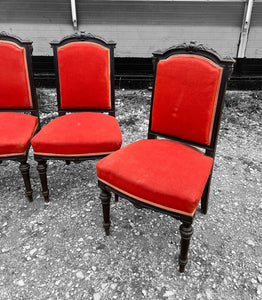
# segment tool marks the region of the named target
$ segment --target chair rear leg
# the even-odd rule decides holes
[[[100,199],[102,204],[103,212],[103,216],[104,220],[103,225],[104,228],[107,236],[108,235],[110,234],[110,227],[111,223],[110,218],[110,203],[111,193],[107,191],[106,190],[101,188]]]
[[[191,224],[189,223],[184,223],[184,222],[180,225],[181,243],[181,247],[179,259],[179,270],[180,272],[184,272],[188,259],[187,260],[188,254],[188,252],[190,243],[190,239],[193,233],[193,228]]]
[[[119,197],[116,193],[115,195],[115,202],[118,202],[119,201]]]
[[[37,169],[39,173],[40,178],[42,187],[42,193],[44,197],[45,201],[45,202],[49,202],[49,192],[47,182],[47,177],[46,173],[47,165],[46,160],[37,160],[38,164]]]
[[[19,168],[23,178],[26,189],[25,193],[30,203],[31,202],[33,201],[32,194],[32,190],[31,185],[29,172],[30,166],[26,161],[27,160],[22,160],[24,161],[20,161],[20,165]]]
[[[201,211],[203,214],[207,214],[208,208],[208,202],[210,189],[211,181],[211,174],[207,182],[202,195],[201,200]]]

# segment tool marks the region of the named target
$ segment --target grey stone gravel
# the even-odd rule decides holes
[[[261,203],[261,163],[262,159],[261,138],[261,112],[262,92],[235,92],[229,91],[227,95],[214,168],[208,215],[203,215],[197,210],[194,225],[194,233],[190,248],[188,265],[184,274],[178,273],[179,233],[179,222],[170,217],[146,210],[138,210],[122,198],[117,204],[112,201],[112,226],[111,235],[106,238],[102,225],[102,214],[95,172],[95,162],[86,162],[67,165],[60,161],[48,162],[48,177],[50,192],[50,204],[45,204],[40,191],[40,183],[31,149],[29,155],[34,201],[29,204],[24,195],[24,188],[17,163],[4,161],[0,166],[0,239],[0,300],[43,299],[119,299],[230,299],[234,300],[261,299],[262,294]],[[148,122],[150,95],[149,91],[117,91],[116,96],[117,115],[123,134],[124,145],[142,138],[146,138]],[[55,111],[55,91],[42,89],[37,92],[40,100],[41,118],[45,124],[57,115]]]

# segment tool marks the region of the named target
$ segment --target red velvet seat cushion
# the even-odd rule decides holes
[[[129,195],[141,201],[169,210],[188,215],[193,215],[198,204],[211,171],[213,160],[191,147],[175,142],[167,140],[141,140],[125,147],[108,156],[97,163],[97,175],[100,180],[125,194]]]
[[[110,57],[110,50],[103,46],[95,43],[82,41],[68,44],[58,48],[57,52],[58,60],[60,86],[61,104],[61,108],[104,108],[108,109],[111,108]]]
[[[0,157],[3,156],[21,155],[25,153],[32,137],[38,125],[38,121],[37,117],[20,113],[12,112],[0,112]]]
[[[202,144],[209,145],[210,143],[215,111],[216,107],[222,72],[222,68],[210,60],[196,55],[181,54],[172,56],[165,60],[160,61],[157,66],[157,71],[154,92],[154,97],[152,115],[152,124],[151,129],[156,132],[166,134]]]
[[[59,117],[53,120],[48,124],[33,138],[31,143],[34,150],[35,154],[55,156],[86,156],[107,154],[119,149],[121,147],[122,137],[120,129],[116,119],[113,117],[102,113],[82,112],[80,113],[74,113]]]
[[[26,54],[25,49],[20,47],[16,44],[12,42],[6,41],[0,41],[0,108],[31,108],[32,106],[31,94],[28,75],[27,67]]]

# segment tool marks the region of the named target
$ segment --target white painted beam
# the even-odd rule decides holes
[[[71,8],[72,18],[73,26],[74,30],[78,30],[77,17],[76,8],[76,4],[75,0],[71,0]]]
[[[240,58],[244,58],[247,46],[249,32],[251,19],[254,0],[248,0],[245,7],[245,11],[243,19],[242,27],[238,49],[237,57]]]

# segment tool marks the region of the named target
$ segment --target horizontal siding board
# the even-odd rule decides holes
[[[151,57],[152,52],[160,48],[164,49],[171,46],[171,45],[185,42],[194,41],[207,44],[210,47],[214,48],[223,56],[229,55],[234,56],[236,55],[238,39],[240,31],[238,27],[230,30],[221,31],[221,28],[217,27],[209,28],[208,33],[203,27],[199,28],[196,25],[194,29],[190,28],[186,28],[183,26],[176,26],[165,28],[161,28],[161,26],[154,26],[154,33],[151,26],[121,26],[121,28],[116,27],[112,28],[104,27],[103,25],[97,26],[98,25],[90,26],[80,28],[104,37],[107,39],[114,39],[117,43],[116,52],[116,56],[123,57]]]
[[[33,41],[33,55],[52,55],[53,53],[49,43],[53,40],[59,40],[65,36],[73,33],[72,25],[60,24],[35,24],[33,27],[31,23],[29,24],[7,23],[1,24],[0,22],[0,29],[16,35],[24,39],[28,39]]]
[[[206,24],[211,26],[215,25],[228,26],[241,26],[244,7],[244,3],[215,3],[189,2],[155,2],[151,3],[143,2],[128,3],[100,1],[96,3],[82,0],[78,0],[77,5],[79,22],[87,24],[97,24],[98,22],[104,24],[156,24],[175,25],[179,24],[192,25],[204,25]]]

